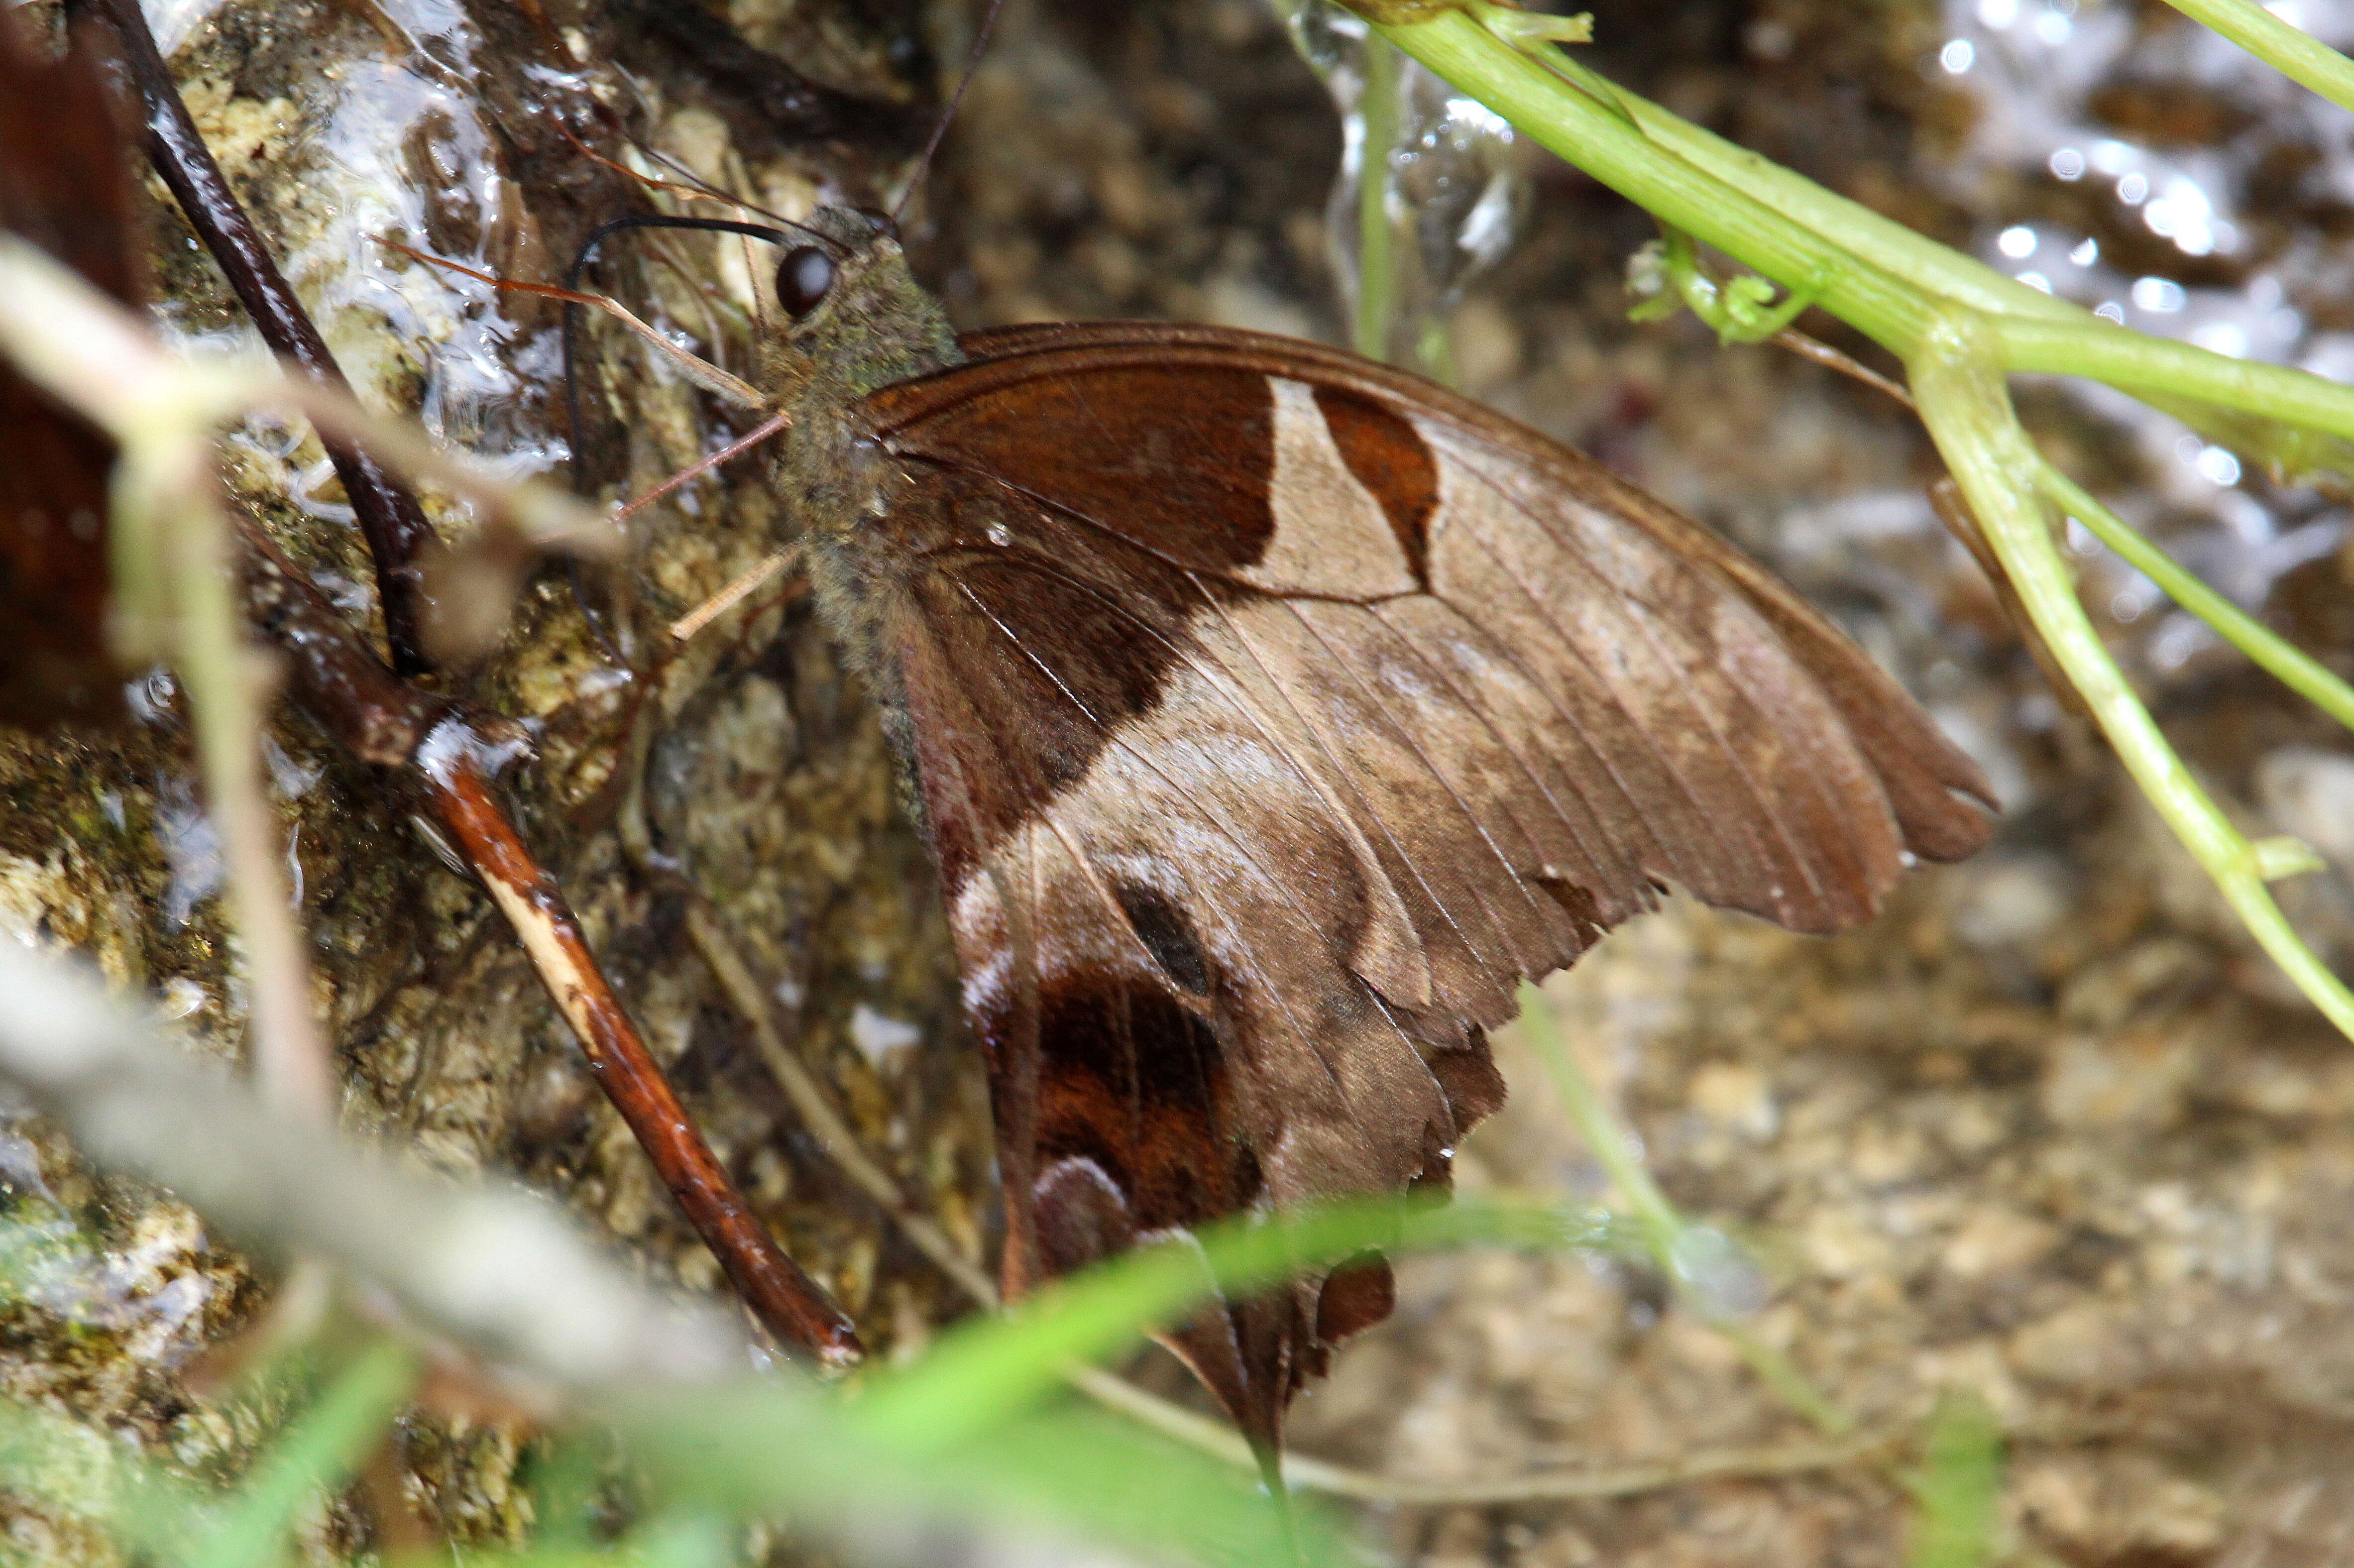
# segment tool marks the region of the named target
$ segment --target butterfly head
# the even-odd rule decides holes
[[[802,231],[778,260],[773,284],[778,311],[766,343],[769,386],[783,401],[844,407],[880,387],[946,366],[960,359],[948,319],[937,301],[916,282],[908,270],[894,222],[885,215],[863,209],[821,208],[798,226]]]

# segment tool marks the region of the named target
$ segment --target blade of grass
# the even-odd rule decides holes
[[[965,1530],[1062,1542],[1083,1536],[1167,1559],[1295,1568],[1297,1564],[1354,1562],[1329,1520],[1314,1507],[1295,1507],[1290,1531],[1256,1483],[1216,1460],[1141,1431],[1119,1417],[1084,1406],[998,1423],[983,1441],[903,1442],[871,1431],[856,1410],[777,1387],[750,1383],[695,1393],[651,1392],[607,1406],[637,1470],[666,1506],[697,1503],[737,1515],[790,1516],[849,1544],[899,1548],[891,1555],[912,1556],[906,1544],[956,1521]],[[898,1375],[921,1376],[921,1363]]]
[[[1542,1248],[1594,1246],[1607,1241],[1608,1224],[1585,1210],[1542,1203],[1511,1203],[1468,1197],[1440,1207],[1394,1199],[1337,1204],[1276,1218],[1237,1220],[1203,1233],[1197,1245],[1165,1245],[1141,1250],[1041,1290],[1001,1318],[969,1323],[945,1333],[921,1363],[867,1380],[854,1413],[858,1426],[888,1443],[938,1451],[969,1440],[1053,1390],[1071,1364],[1090,1361],[1171,1321],[1216,1290],[1238,1296],[1369,1250],[1394,1253],[1474,1243]]]
[[[319,1489],[341,1482],[387,1435],[395,1414],[415,1386],[419,1365],[408,1348],[387,1339],[368,1345],[331,1381],[322,1394],[257,1462],[237,1491],[223,1520],[185,1557],[192,1568],[259,1568],[281,1558],[299,1510]]]
[[[1993,1560],[2000,1524],[1999,1505],[2005,1470],[2001,1429],[1984,1400],[1965,1390],[1950,1390],[1938,1403],[1928,1427],[1923,1467],[1908,1480],[1917,1506],[1906,1563],[1909,1568],[1981,1568]]]

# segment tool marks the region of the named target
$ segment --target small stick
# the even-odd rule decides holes
[[[631,1126],[673,1195],[756,1316],[786,1344],[801,1347],[829,1367],[853,1362],[861,1352],[847,1319],[769,1236],[688,1118],[598,965],[559,888],[532,855],[490,786],[491,770],[523,749],[521,727],[504,718],[476,715],[450,698],[427,694],[397,679],[355,636],[340,613],[291,566],[256,525],[242,527],[247,599],[258,627],[287,658],[290,693],[325,731],[355,757],[419,779],[449,836],[506,916],[586,1054],[599,1085]]]
[[[490,775],[498,755],[472,726],[454,715],[434,728],[419,750],[417,769],[441,821],[513,927],[588,1058],[591,1070],[746,1302],[767,1322],[832,1370],[853,1366],[864,1354],[851,1321],[811,1277],[777,1247],[700,1135],[609,985],[553,877],[537,863],[496,800]]]
[[[2030,614],[2012,578],[2002,565],[1956,482],[1949,475],[1942,475],[1929,485],[1926,493],[1934,512],[1949,533],[1967,549],[1988,582],[2005,617],[2034,661],[2051,694],[2063,709],[2080,718],[2094,718],[2093,710],[2074,683],[2066,678],[2063,670]]]
[[[799,542],[774,551],[697,608],[673,623],[669,633],[675,643],[690,641],[714,620],[722,616],[767,582],[799,567],[805,550]]]
[[[1769,341],[1887,396],[1908,409],[1917,408],[1907,388],[1823,341],[1788,327],[1775,333]]]
[[[111,26],[122,43],[122,62],[141,105],[151,161],[230,282],[270,348],[317,379],[348,391],[348,383],[231,189],[186,109],[136,0],[69,0],[69,10],[93,10]],[[378,582],[387,641],[396,672],[407,676],[430,669],[420,638],[422,578],[419,557],[434,533],[412,494],[392,482],[364,449],[322,432],[322,441],[346,491],[369,547]]]

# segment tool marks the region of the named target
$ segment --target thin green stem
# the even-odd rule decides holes
[[[2296,426],[2354,439],[2354,389],[2287,367],[2227,356],[2191,345],[2153,338],[2085,314],[2072,320],[2001,317],[1992,323],[2001,366],[2012,371],[2071,375],[2101,381],[2135,394],[2184,397],[2277,419]]]
[[[1687,1224],[1651,1177],[1631,1135],[1604,1104],[1600,1093],[1564,1036],[1549,1002],[1536,987],[1524,981],[1520,991],[1521,1022],[1572,1124],[1637,1217],[1655,1262],[1672,1276],[1676,1269],[1677,1244]]]
[[[1839,316],[1901,356],[1909,357],[1944,310],[1958,306],[1994,320],[2001,363],[2012,370],[2085,376],[2153,399],[2189,398],[2354,439],[2354,391],[2299,371],[2240,360],[2121,329],[1934,241],[1651,104],[1557,50],[1539,56],[1508,45],[1469,15],[1450,10],[1426,20],[1375,30],[1510,121],[1523,132],[1653,214]]]
[[[2168,0],[2172,5],[2343,109],[2354,110],[2354,62],[2251,0]]]
[[[1528,135],[1655,215],[1789,288],[1821,280],[1818,302],[1892,348],[1914,339],[1928,323],[1925,291],[1961,296],[1980,309],[2048,314],[2070,313],[2073,309],[1674,117],[1556,52],[1540,58],[1509,46],[1468,15],[1447,11],[1423,22],[1378,27],[1378,31],[1454,84],[1475,95]]]
[[[2043,462],[2016,418],[1990,343],[1991,324],[1957,311],[1907,364],[1923,418],[2040,631],[2142,790],[2214,881],[2259,943],[2336,1026],[2354,1037],[2354,996],[2296,937],[2265,886],[2265,861],[2197,784],[2105,649],[2079,602],[2034,494]]]
[[[1613,1115],[1563,1035],[1549,1003],[1536,988],[1523,981],[1520,993],[1522,1026],[1578,1133],[1637,1217],[1657,1266],[1679,1286],[1688,1284],[1686,1263],[1693,1255],[1694,1228],[1666,1197],[1649,1172],[1633,1137]],[[1740,1322],[1695,1300],[1702,1318],[1733,1344],[1759,1380],[1783,1403],[1829,1436],[1844,1436],[1857,1431],[1857,1423],[1816,1389],[1778,1349],[1765,1342]]]
[[[2046,496],[2084,524],[2125,561],[2149,577],[2179,605],[2199,617],[2276,678],[2349,728],[2354,728],[2354,689],[2190,572],[2046,461],[2038,463],[2037,483]]]
[[[361,1352],[256,1465],[219,1525],[187,1558],[195,1568],[257,1568],[279,1559],[299,1510],[316,1490],[345,1478],[387,1434],[394,1414],[415,1384],[418,1368],[414,1355],[394,1340],[380,1340]]]

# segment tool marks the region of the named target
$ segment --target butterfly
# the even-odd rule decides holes
[[[785,246],[751,383],[708,378],[782,426],[772,478],[798,518],[815,609],[876,694],[913,814],[938,860],[970,1022],[986,1058],[1006,1216],[1006,1294],[1228,1218],[1352,1196],[1445,1188],[1458,1141],[1505,1097],[1484,1033],[1514,1015],[1518,982],[1560,969],[1672,887],[1808,932],[1865,920],[1911,861],[1960,859],[1987,840],[1996,802],[1980,771],[1870,658],[1763,567],[1586,457],[1431,383],[1337,349],[1251,332],[1148,323],[1034,324],[960,336],[910,273],[889,217],[827,207],[786,232],[708,219],[684,226],[755,233]],[[1164,1336],[1264,1454],[1278,1449],[1286,1406],[1341,1341],[1390,1312],[1389,1266],[1371,1256],[1246,1299],[1221,1299]]]

